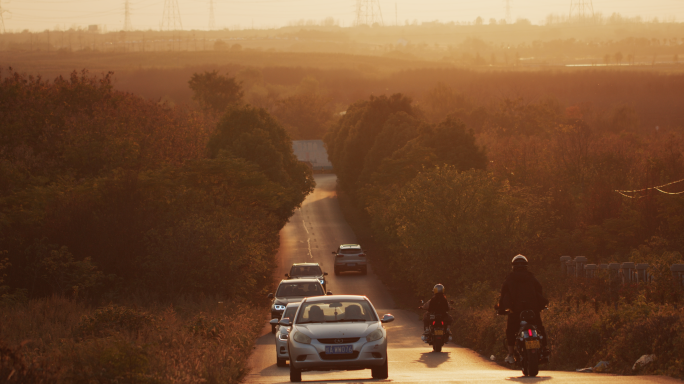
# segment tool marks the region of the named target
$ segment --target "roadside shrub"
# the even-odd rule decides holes
[[[137,332],[145,328],[154,328],[159,326],[159,320],[157,317],[142,311],[118,305],[110,304],[108,306],[95,310],[93,314],[83,316],[78,326],[78,330],[82,335],[99,336],[104,336],[116,332]]]

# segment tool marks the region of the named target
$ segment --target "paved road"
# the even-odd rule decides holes
[[[389,380],[372,380],[370,370],[344,372],[304,372],[302,376],[303,382],[364,382],[383,381],[403,383],[418,382],[496,383],[516,382],[593,383],[683,383],[673,379],[649,376],[632,377],[553,371],[541,371],[537,379],[524,378],[519,370],[509,370],[485,359],[473,351],[450,344],[445,346],[442,353],[433,353],[430,346],[420,342],[421,324],[416,314],[395,309],[391,296],[370,268],[367,276],[351,273],[334,276],[332,251],[341,243],[355,243],[356,238],[340,212],[336,196],[336,175],[316,175],[317,188],[306,200],[281,232],[278,277],[287,273],[292,263],[312,261],[320,263],[324,271],[330,272],[328,287],[334,294],[359,294],[368,296],[380,314],[391,313],[397,318],[394,322],[387,324],[389,345]],[[270,332],[270,326],[266,324],[250,360],[250,371],[245,380],[249,383],[278,383],[289,382],[289,369],[276,367],[274,337]]]

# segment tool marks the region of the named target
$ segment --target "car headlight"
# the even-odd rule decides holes
[[[301,332],[295,332],[293,336],[293,340],[299,343],[306,344],[310,344],[311,342],[311,338]]]
[[[287,340],[289,335],[289,333],[287,332],[280,332],[278,336],[280,340]]]
[[[325,280],[321,279],[319,279],[319,281],[322,285],[325,284]]]
[[[286,306],[284,305],[275,304],[274,307],[274,308],[276,311],[280,311],[285,310]]]
[[[382,338],[383,336],[383,334],[382,329],[376,329],[376,330],[372,332],[368,335],[366,337],[367,342],[370,342],[378,340]]]

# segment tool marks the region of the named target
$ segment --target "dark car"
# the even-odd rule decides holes
[[[329,274],[323,271],[318,263],[296,263],[292,265],[289,273],[284,275],[287,279],[302,279],[313,278],[318,279],[323,286],[324,290],[327,290],[327,282],[325,277]]]
[[[364,252],[359,244],[344,244],[339,246],[338,250],[331,253],[335,255],[335,260],[334,269],[335,275],[339,275],[341,272],[350,271],[359,271],[363,275],[367,274],[367,261],[365,252]]]
[[[288,303],[297,302],[301,302],[304,298],[314,296],[324,296],[326,293],[322,285],[318,279],[298,279],[296,280],[282,280],[275,294],[269,293],[267,297],[273,299],[271,309],[271,319],[276,318],[280,319]],[[272,324],[272,333],[276,332],[276,326]],[[332,294],[330,291],[326,294]]]

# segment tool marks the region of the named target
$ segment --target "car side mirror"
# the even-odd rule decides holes
[[[327,276],[328,274],[329,273],[325,272],[324,271],[323,276]]]
[[[338,252],[335,251],[331,252],[332,254],[336,255],[337,253]]]
[[[333,294],[330,290],[329,292],[328,290],[327,295],[333,295]]]
[[[267,296],[268,299],[272,299],[274,297],[273,293],[269,293]]]
[[[280,320],[278,324],[282,326],[289,326],[291,325],[290,320],[289,318],[282,318],[284,319]]]
[[[287,278],[289,278],[290,277],[288,273],[286,273],[285,276]]]
[[[381,323],[388,323],[394,321],[394,316],[390,314],[386,314],[382,316]]]
[[[424,304],[424,300],[419,301],[422,303],[420,304]]]
[[[279,324],[279,320],[278,318],[275,318],[271,319],[269,323],[272,325],[277,325]]]

